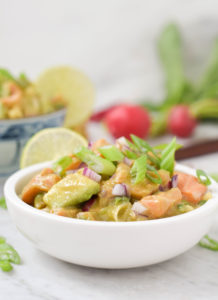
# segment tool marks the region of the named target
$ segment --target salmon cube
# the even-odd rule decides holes
[[[185,200],[191,203],[196,204],[202,199],[207,190],[207,187],[199,182],[197,178],[194,176],[180,172],[178,172],[174,173],[178,175],[178,187],[182,193],[184,200]]]
[[[30,181],[24,188],[22,192],[21,197],[23,201],[29,204],[33,204],[34,199],[36,195],[42,192],[48,192],[52,186],[58,182],[61,178],[56,174],[55,174],[53,170],[49,168],[47,168],[42,170],[40,174],[38,174],[30,180]]]

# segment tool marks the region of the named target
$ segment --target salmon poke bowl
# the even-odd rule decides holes
[[[203,170],[197,170],[175,163],[175,153],[179,146],[174,138],[170,143],[152,147],[145,141],[131,134],[131,140],[121,137],[112,144],[103,139],[82,147],[76,151],[53,162],[48,162],[31,166],[17,172],[7,180],[4,190],[9,211],[18,229],[41,250],[51,255],[69,262],[93,267],[108,268],[125,268],[143,266],[163,261],[178,255],[184,252],[196,244],[210,228],[218,203],[218,186]]]

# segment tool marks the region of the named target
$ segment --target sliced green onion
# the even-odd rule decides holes
[[[175,152],[177,148],[176,139],[177,138],[173,138],[173,140],[168,144],[167,145],[163,150],[161,155],[161,159],[160,168],[165,170],[169,171],[172,176],[174,170],[175,156]]]
[[[154,176],[150,175],[152,174],[147,173],[146,176],[148,179],[154,183],[161,184],[162,182],[162,180],[159,173],[158,172],[153,166],[147,165],[147,170],[152,172],[156,175]]]
[[[167,143],[162,143],[164,144],[160,144],[153,147],[154,149],[159,150],[161,151],[165,149],[168,145]],[[184,147],[180,144],[176,143],[176,151],[181,148]]]
[[[124,159],[124,155],[122,153],[117,147],[110,145],[106,146],[105,146],[98,149],[98,150],[104,157],[105,158],[110,161],[122,161]]]
[[[147,154],[148,160],[150,160],[150,162],[152,162],[158,169],[160,166],[160,160],[153,156],[149,154]]]
[[[0,200],[0,207],[4,209],[7,209],[6,201],[4,197],[1,197]]]
[[[53,170],[61,174],[62,176],[64,171],[67,167],[69,167],[72,162],[72,158],[69,156],[65,156],[61,158],[56,161],[53,165]]]
[[[132,177],[135,184],[142,182],[145,178],[147,167],[147,154],[146,156],[145,154],[140,157],[136,159],[130,171]]]
[[[215,240],[211,238],[207,235],[199,242],[199,244],[200,246],[207,249],[214,251],[218,251],[218,241]]]
[[[4,69],[0,69],[0,82],[3,82],[9,80],[16,81],[16,79],[14,77],[8,70]]]
[[[214,179],[214,180],[218,182],[218,173],[213,173],[209,175]]]
[[[81,147],[81,149],[77,152],[75,154],[79,159],[88,165],[90,169],[91,169],[97,173],[110,176],[115,172],[116,168],[114,164],[110,161],[101,157],[97,156],[95,153],[85,147]]]
[[[132,159],[137,159],[138,157],[139,156],[135,153],[129,150],[125,150],[124,153],[127,158]]]
[[[28,86],[30,84],[30,80],[28,78],[25,73],[20,73],[18,80],[19,85],[24,88]]]
[[[198,205],[202,206],[203,205],[207,202],[206,200],[202,200],[200,201],[199,201]]]
[[[211,184],[211,181],[207,175],[203,170],[198,169],[197,171],[196,169],[196,174],[198,178],[198,179],[202,184],[207,185],[207,186]]]
[[[153,154],[159,162],[159,160],[160,160],[155,151],[146,141],[132,134],[133,135],[130,135],[132,140],[134,144],[141,152],[146,153],[149,151],[153,153]]]
[[[131,150],[136,151],[134,152],[138,151],[138,147],[135,147],[137,146],[132,143],[127,139],[126,138],[126,142]]]
[[[115,197],[115,205],[118,205],[124,202],[128,202],[131,200],[127,197],[123,196],[124,197]]]

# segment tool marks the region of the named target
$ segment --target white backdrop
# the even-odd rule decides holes
[[[214,0],[133,0],[10,0],[0,0],[0,65],[9,69],[14,72],[25,71],[33,78],[43,69],[50,66],[60,64],[70,64],[85,71],[93,80],[97,88],[98,93],[96,106],[100,107],[118,99],[125,99],[134,100],[142,97],[160,99],[163,95],[163,79],[156,52],[155,43],[158,33],[163,25],[169,21],[176,21],[180,25],[184,35],[187,66],[187,70],[191,77],[196,77],[202,68],[213,39],[218,33],[218,1]]]

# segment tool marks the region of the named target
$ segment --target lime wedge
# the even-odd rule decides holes
[[[49,129],[44,129],[35,134],[27,143],[24,148],[21,157],[20,163],[20,167],[23,168],[41,162],[55,160],[63,156],[71,154],[82,146],[87,146],[87,141],[84,137],[77,133],[69,129],[63,128],[47,128]]]
[[[60,66],[58,67],[54,67],[47,70],[41,74],[36,82],[36,88],[41,96],[43,101],[47,101],[59,96],[63,97],[66,102],[68,106],[67,111],[65,122],[65,127],[73,127],[78,125],[82,123],[87,120],[90,116],[92,112],[94,103],[95,95],[95,90],[93,85],[90,80],[86,75],[79,71],[70,67],[66,66]]]

